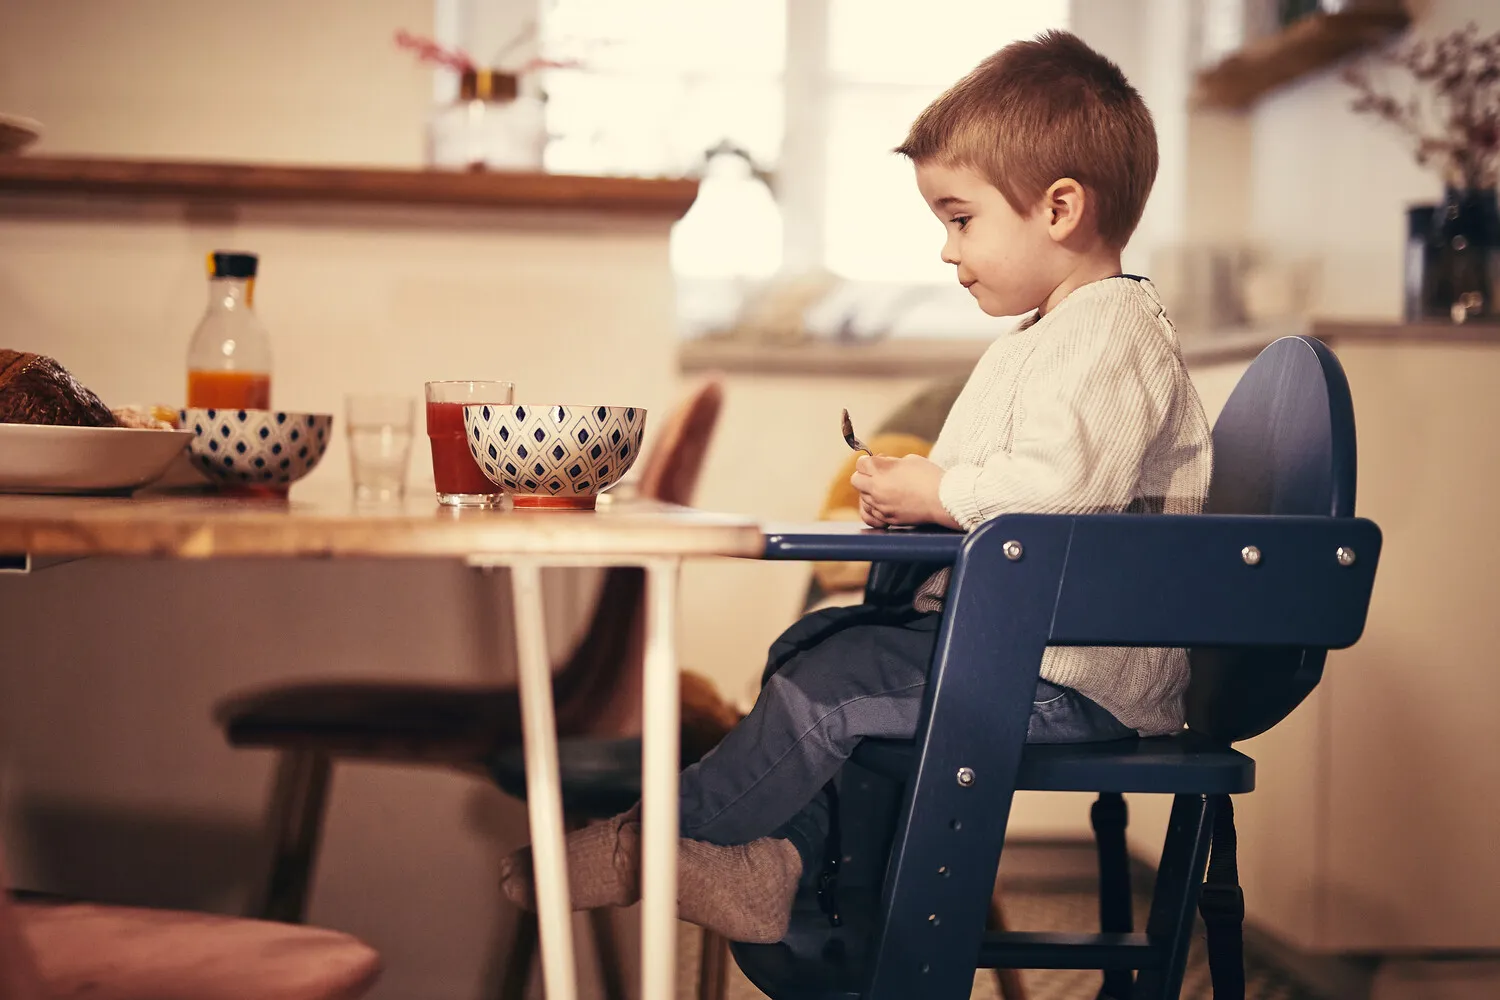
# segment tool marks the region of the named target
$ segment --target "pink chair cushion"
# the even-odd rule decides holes
[[[51,1000],[86,997],[90,1000],[353,1000],[372,986],[382,967],[377,953],[356,938],[330,930],[213,915],[82,904],[55,905],[21,904],[14,908]]]

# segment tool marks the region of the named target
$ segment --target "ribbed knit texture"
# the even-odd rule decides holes
[[[987,349],[952,408],[929,457],[945,470],[938,493],[943,506],[967,531],[1003,513],[1200,513],[1206,500],[1212,465],[1211,430],[1182,360],[1177,338],[1152,284],[1128,278],[1110,278],[1079,287],[1041,319],[1029,318]],[[1040,667],[1043,679],[1079,691],[1143,735],[1160,735],[1182,728],[1188,672],[1185,650],[1149,648],[1048,647]],[[918,610],[940,610],[949,579],[946,569],[920,587],[915,601]]]

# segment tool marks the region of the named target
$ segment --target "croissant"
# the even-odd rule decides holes
[[[52,358],[0,348],[0,423],[44,424],[95,427],[114,427],[118,421],[105,404]]]

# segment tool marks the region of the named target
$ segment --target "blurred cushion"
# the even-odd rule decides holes
[[[380,973],[381,961],[374,950],[347,934],[317,928],[202,914],[86,904],[51,905],[23,904],[14,908],[51,1000],[261,1000],[352,1000],[367,991]]]

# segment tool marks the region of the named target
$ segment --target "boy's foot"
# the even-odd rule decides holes
[[[752,943],[776,943],[785,935],[801,874],[801,859],[790,841],[766,837],[744,845],[721,846],[684,838],[679,841],[678,866],[679,918],[711,929],[731,940]],[[566,839],[568,876],[573,910],[632,905],[640,900],[640,808],[570,833]],[[532,855],[529,847],[514,852],[501,863],[502,891],[514,904],[528,910],[536,909]]]
[[[713,930],[731,941],[766,944],[778,942],[785,936],[802,869],[801,857],[790,841],[768,837],[744,845],[722,846],[682,838],[679,848],[679,918]]]
[[[629,906],[640,899],[640,815],[638,806],[630,811],[572,832],[566,838],[567,871],[573,910],[584,910],[607,906]],[[503,892],[515,905],[528,910],[536,909],[532,851],[527,847],[514,852],[501,862],[501,884]]]

